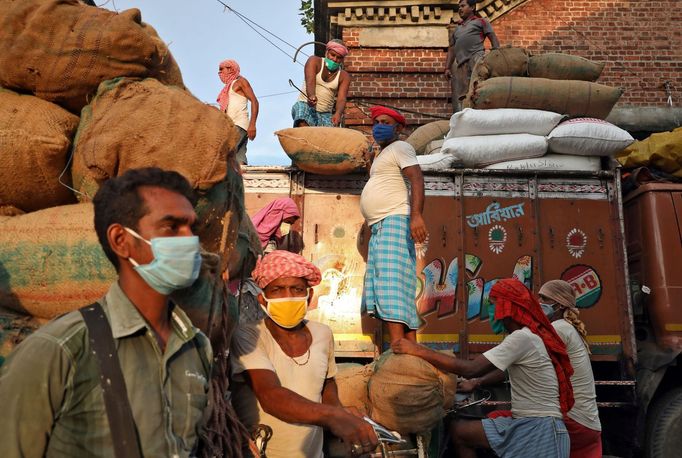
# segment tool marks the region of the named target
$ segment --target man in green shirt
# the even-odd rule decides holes
[[[106,181],[94,198],[95,226],[103,250],[118,272],[118,280],[99,302],[110,324],[127,393],[121,403],[129,402],[142,455],[146,457],[186,457],[193,455],[206,406],[212,356],[209,341],[168,298],[172,291],[191,285],[197,278],[200,264],[199,243],[191,229],[196,219],[193,192],[187,180],[178,173],[148,168],[128,171],[120,177]],[[107,336],[89,336],[80,311],[74,311],[47,324],[20,344],[0,369],[0,442],[3,457],[115,457],[111,431],[101,387],[98,360],[92,353],[89,338],[101,339]]]

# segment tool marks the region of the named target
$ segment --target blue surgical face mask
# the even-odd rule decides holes
[[[168,295],[174,291],[188,287],[198,278],[201,265],[201,260],[199,240],[198,236],[156,237],[148,241],[131,229],[125,228],[127,232],[151,246],[154,259],[150,264],[139,265],[132,257],[129,260],[138,274],[143,278],[148,285],[161,294]]]
[[[327,68],[330,72],[334,72],[339,69],[340,64],[330,59],[325,57],[325,64]]]
[[[396,135],[396,124],[392,125],[386,124],[378,123],[374,124],[372,132],[374,138],[377,143],[382,143],[390,141],[394,139]]]
[[[554,305],[556,304],[540,303],[543,312],[548,318],[552,316],[555,312]]]

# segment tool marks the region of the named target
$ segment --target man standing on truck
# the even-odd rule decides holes
[[[485,55],[484,42],[486,38],[490,41],[493,50],[499,48],[499,42],[489,21],[481,17],[476,11],[477,0],[460,0],[458,13],[461,19],[450,36],[445,68],[445,77],[453,79],[453,111],[459,111],[461,107],[461,101],[466,95],[474,66]]]
[[[341,123],[346,103],[346,99],[351,78],[349,74],[341,67],[345,58],[349,52],[342,40],[334,39],[327,43],[324,59],[316,56],[309,56],[304,68],[305,82],[304,94],[300,94],[298,100],[292,107],[293,127],[313,126],[337,126]]]
[[[374,316],[386,324],[392,344],[404,337],[416,342],[416,331],[421,324],[415,302],[417,280],[415,243],[423,243],[428,235],[423,217],[424,195],[424,179],[416,157],[416,150],[408,143],[397,139],[406,123],[404,116],[395,110],[376,105],[370,109],[373,122],[373,137],[381,149],[372,162],[369,179],[362,192],[360,201],[361,211],[371,231],[362,302],[362,312]],[[406,179],[411,186],[408,190]]]
[[[0,372],[0,403],[4,411],[0,418],[0,441],[3,457],[84,456],[116,457],[125,456],[194,456],[206,406],[212,354],[208,338],[194,327],[183,311],[168,299],[174,290],[190,286],[197,279],[201,263],[198,238],[191,233],[196,217],[193,207],[195,197],[188,181],[178,173],[155,168],[133,169],[104,182],[94,198],[95,229],[104,252],[116,269],[119,279],[97,303],[51,321],[22,342],[8,358]]]
[[[248,139],[252,141],[256,138],[256,122],[259,110],[259,103],[248,80],[240,75],[240,65],[234,60],[229,59],[222,61],[219,65],[219,77],[224,86],[217,98],[221,111],[225,112],[233,122],[240,134],[236,156],[237,162],[241,165],[247,165],[246,148]],[[247,102],[251,102],[251,116],[249,117],[247,106]]]
[[[368,453],[376,448],[378,440],[370,424],[346,410],[340,403],[334,378],[336,371],[333,336],[330,328],[320,323],[305,320],[306,311],[313,294],[312,286],[319,284],[321,277],[319,269],[300,255],[281,250],[276,250],[262,257],[251,275],[263,292],[257,296],[267,316],[258,323],[240,324],[232,341],[233,406],[249,431],[255,431],[259,425],[267,425],[273,433],[267,444],[267,456],[271,458],[322,458],[323,427],[341,438],[356,455]]]
[[[576,306],[575,294],[570,284],[562,280],[551,280],[541,287],[538,294],[543,310],[554,328],[565,344],[574,372],[570,380],[574,390],[575,404],[564,419],[571,440],[571,458],[597,458],[602,456],[601,427],[596,399],[594,377],[590,360],[589,346],[586,339],[587,333],[584,323],[579,319],[579,311]]]
[[[570,446],[568,433],[561,417],[572,408],[574,401],[570,378],[573,373],[565,346],[543,313],[539,304],[528,289],[516,279],[501,279],[492,287],[489,298],[495,305],[495,320],[501,320],[509,334],[502,343],[472,360],[463,360],[428,348],[403,338],[392,345],[394,352],[414,355],[424,359],[438,368],[473,380],[473,386],[498,382],[504,380],[504,371],[508,371],[511,384],[511,416],[501,416],[479,420],[455,420],[451,425],[451,436],[459,458],[475,457],[477,448],[491,449],[500,457],[549,457],[568,458]]]

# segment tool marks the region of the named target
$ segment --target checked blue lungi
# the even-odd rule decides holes
[[[334,127],[331,120],[332,116],[332,112],[317,112],[314,107],[309,106],[306,102],[301,101],[297,101],[293,106],[291,111],[294,122],[294,127],[298,127],[298,122],[302,120],[306,122],[309,126],[319,126]]]
[[[385,321],[404,323],[409,329],[418,329],[421,324],[421,319],[417,312],[415,301],[417,283],[415,246],[410,231],[410,217],[405,215],[392,215],[370,226],[371,236],[369,242],[369,250],[364,282],[364,286],[361,311]]]
[[[553,417],[525,417],[521,418],[503,417],[498,417],[493,419],[483,419],[482,423],[484,431],[492,450],[501,458],[569,458],[570,452],[570,439],[566,427],[561,419]]]

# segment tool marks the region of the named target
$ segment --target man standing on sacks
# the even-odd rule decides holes
[[[272,437],[267,444],[267,457],[272,458],[322,458],[323,427],[342,439],[355,454],[368,453],[376,448],[378,440],[370,424],[346,410],[340,403],[334,377],[337,371],[334,356],[334,342],[331,328],[320,323],[304,320],[313,292],[312,287],[320,283],[321,275],[319,269],[300,255],[281,250],[276,250],[262,257],[251,275],[263,292],[257,296],[267,316],[258,323],[240,324],[232,341],[233,404],[242,422],[252,433],[260,425],[268,425],[272,430]]]
[[[222,61],[219,65],[219,77],[224,86],[217,98],[220,108],[233,122],[240,134],[240,138],[237,147],[236,160],[241,165],[247,165],[246,146],[249,140],[253,141],[256,136],[256,122],[259,110],[259,103],[248,80],[240,75],[240,65],[234,60],[229,59]],[[251,116],[249,117],[247,106],[247,102],[251,102]]]
[[[309,56],[304,68],[305,81],[304,94],[300,94],[298,100],[292,107],[293,127],[316,126],[338,126],[341,122],[345,108],[347,95],[351,77],[341,66],[349,51],[342,40],[335,39],[328,42],[326,46],[325,57]]]
[[[375,106],[370,109],[373,124],[373,137],[381,149],[372,162],[369,179],[362,192],[360,201],[361,211],[371,231],[361,310],[377,318],[387,325],[391,343],[405,337],[416,342],[416,331],[422,322],[417,312],[415,300],[417,280],[415,243],[424,243],[427,237],[426,225],[423,218],[424,194],[424,181],[421,169],[417,161],[415,149],[408,143],[397,139],[406,123],[405,117],[395,110],[380,106]]]

